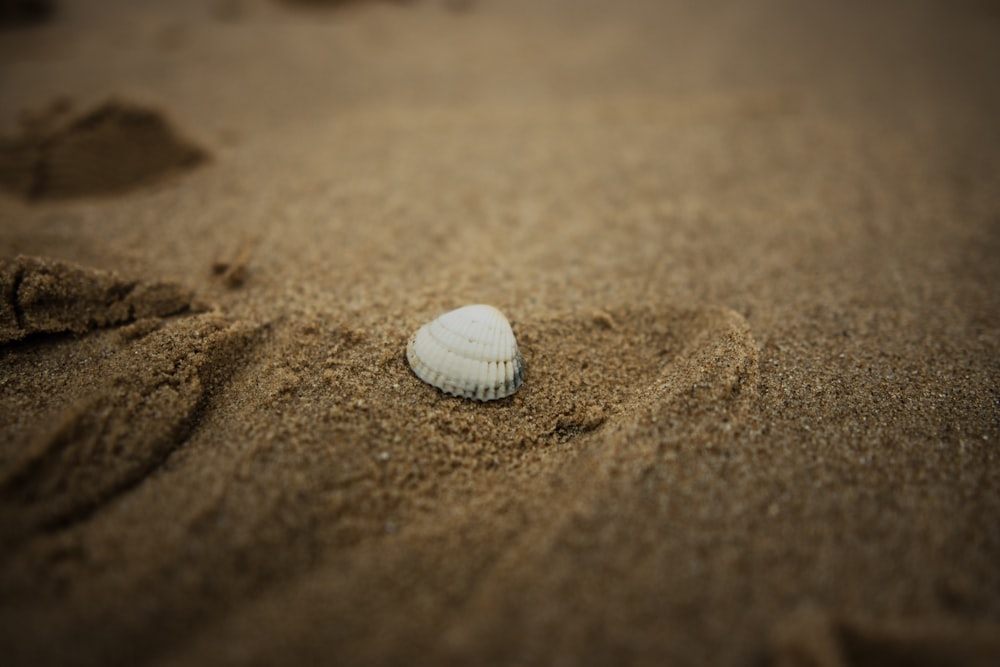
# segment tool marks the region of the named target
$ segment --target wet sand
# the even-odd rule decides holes
[[[629,2],[283,2],[271,0],[57,3],[49,14],[11,3],[0,12],[0,661],[7,665],[257,665],[284,664],[993,665],[1000,661],[1000,165],[1000,14],[988,3]],[[467,303],[493,303],[510,318],[527,368],[525,383],[513,397],[484,404],[446,396],[414,377],[403,354],[408,337],[429,318]]]

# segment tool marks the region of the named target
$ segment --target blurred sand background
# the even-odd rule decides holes
[[[1000,663],[1000,16],[993,2],[579,1],[284,2],[273,0],[59,2],[39,15],[36,1],[0,3],[0,401],[0,662],[6,665],[522,664],[527,665],[988,665]],[[414,378],[403,356],[408,335],[437,314],[468,303],[493,303],[510,318],[527,364],[527,381],[514,397],[484,405],[445,396]]]

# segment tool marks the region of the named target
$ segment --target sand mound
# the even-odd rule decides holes
[[[128,281],[113,273],[83,267],[57,260],[23,256],[12,259],[0,260],[0,345],[36,334],[71,333],[81,334],[91,329],[119,325],[151,317],[163,317],[191,308],[190,293],[175,283]]]

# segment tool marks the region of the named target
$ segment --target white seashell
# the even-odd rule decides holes
[[[499,310],[489,305],[470,305],[446,313],[421,327],[410,340],[407,347],[407,359],[414,373],[423,381],[449,394],[482,401],[504,398],[516,392],[524,380],[524,362],[509,322]]]

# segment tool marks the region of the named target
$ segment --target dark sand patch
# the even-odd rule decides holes
[[[250,331],[209,313],[177,321],[136,339],[131,331],[121,340],[119,352],[89,367],[76,400],[57,395],[50,398],[56,413],[43,404],[35,408],[52,417],[24,441],[5,443],[0,472],[0,524],[5,548],[11,548],[36,531],[60,530],[85,518],[153,473],[193,433],[213,393],[231,372],[242,350],[249,344]],[[10,355],[3,361],[7,373],[32,365],[39,354],[54,355],[40,346],[33,350]],[[71,378],[51,379],[69,385]]]
[[[219,277],[224,285],[230,289],[236,289],[242,287],[249,276],[252,257],[258,243],[255,238],[244,242],[234,249],[232,253],[218,256],[212,263],[211,270],[214,275]]]
[[[989,667],[1000,664],[1000,625],[988,622],[968,623],[956,618],[935,618],[886,620],[882,619],[839,617],[816,608],[805,608],[794,613],[776,625],[772,633],[772,647],[769,659],[775,667]]]
[[[56,6],[55,0],[0,0],[0,28],[38,25],[48,21],[53,16]]]
[[[403,5],[415,2],[415,0],[279,0],[280,3],[285,5],[304,8],[330,8],[328,9],[356,6],[370,4],[388,4]]]
[[[179,135],[162,112],[128,102],[113,100],[76,114],[67,100],[57,100],[44,110],[24,115],[19,133],[0,139],[0,187],[28,200],[60,199],[120,193],[201,164],[207,159],[207,153]]]

